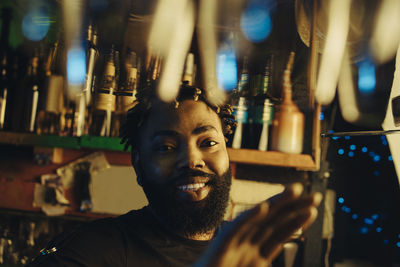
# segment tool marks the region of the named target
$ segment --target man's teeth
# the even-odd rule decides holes
[[[178,186],[179,189],[185,191],[195,191],[205,186],[205,183],[198,183],[194,184],[191,184]]]

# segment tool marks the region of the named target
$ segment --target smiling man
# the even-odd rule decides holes
[[[323,197],[319,194],[301,198],[302,186],[294,185],[281,195],[279,200],[272,202],[264,202],[253,209],[243,214],[236,220],[221,227],[228,202],[231,182],[231,173],[226,145],[227,135],[231,134],[234,127],[232,111],[228,105],[213,106],[205,98],[200,89],[183,84],[179,95],[174,103],[163,103],[157,99],[154,88],[143,89],[137,96],[137,104],[128,112],[126,124],[122,127],[123,140],[127,146],[132,146],[132,160],[138,179],[149,201],[149,205],[140,210],[135,210],[119,217],[99,220],[84,226],[65,238],[59,238],[50,244],[31,266],[191,266],[267,266],[282,249],[282,244],[300,227],[306,228],[316,217],[316,207]]]

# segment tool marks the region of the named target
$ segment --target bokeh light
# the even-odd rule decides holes
[[[50,20],[48,15],[48,11],[46,6],[35,6],[27,13],[23,19],[22,24],[22,31],[24,36],[28,39],[32,41],[40,41],[45,37],[49,30],[50,24]]]
[[[217,59],[217,77],[219,86],[228,91],[232,90],[232,89],[236,88],[237,82],[237,65],[236,56],[234,50],[226,47],[222,47],[218,52]]]
[[[84,49],[77,47],[78,48],[73,48],[68,51],[67,60],[67,76],[69,84],[74,85],[84,84],[86,73],[86,54]]]
[[[270,14],[270,9],[267,3],[269,1],[257,0],[251,0],[249,4],[242,14],[240,23],[242,31],[246,38],[251,41],[257,43],[264,41],[270,34],[273,26]]]
[[[373,63],[370,59],[368,59],[361,61],[358,65],[358,87],[361,93],[369,94],[375,90],[376,82],[375,67]]]

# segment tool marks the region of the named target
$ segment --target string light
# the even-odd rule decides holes
[[[378,223],[377,220],[381,218],[384,218],[386,216],[381,216],[375,213],[373,214],[369,217],[367,216],[362,218],[361,219],[357,213],[353,213],[351,216],[352,219],[357,222],[362,224],[359,229],[360,230],[360,234],[365,235],[369,233],[371,229],[375,229],[375,232],[380,234],[384,233],[384,229],[382,226],[378,226],[375,228],[371,228],[374,224]],[[345,200],[343,196],[337,198],[337,201],[341,207],[340,209],[345,213],[350,214],[352,209],[346,205],[344,205],[345,201]],[[387,245],[389,244],[389,240],[384,238],[383,242],[386,246]],[[400,247],[400,241],[394,244],[398,247]],[[400,234],[396,234],[399,239],[400,239]]]

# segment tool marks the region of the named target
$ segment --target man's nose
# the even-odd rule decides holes
[[[203,159],[203,155],[200,150],[200,149],[194,146],[188,146],[182,149],[182,150],[178,168],[179,168],[202,169],[205,165],[205,163]]]

